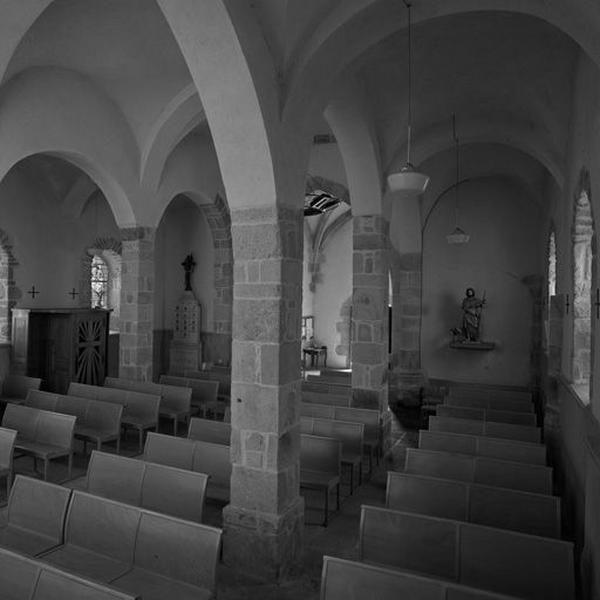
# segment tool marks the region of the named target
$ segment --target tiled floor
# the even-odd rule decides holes
[[[220,564],[218,570],[218,599],[223,600],[301,600],[318,599],[323,555],[327,554],[351,559],[356,558],[360,510],[362,504],[383,505],[385,497],[386,473],[388,469],[401,469],[406,446],[416,446],[418,415],[410,412],[394,417],[392,432],[394,444],[391,456],[374,469],[372,477],[350,495],[348,485],[342,485],[342,501],[340,513],[330,513],[330,522],[327,528],[321,526],[322,516],[322,496],[306,496],[305,500],[307,504],[303,557],[300,563],[287,578],[277,584],[260,582],[243,575],[234,568]],[[50,480],[59,483],[67,482],[67,465],[60,461],[52,461],[50,468]],[[221,506],[208,502],[205,511],[205,523],[221,527]],[[74,461],[73,478],[83,477],[87,466],[87,458],[82,455],[79,444]],[[32,458],[24,457],[15,461],[16,472],[36,477]],[[137,444],[133,434],[129,440],[121,441],[122,455],[131,456],[137,455]],[[0,486],[0,506],[6,505],[5,488]],[[104,450],[112,452],[115,448],[108,444]],[[166,425],[164,433],[170,433]]]

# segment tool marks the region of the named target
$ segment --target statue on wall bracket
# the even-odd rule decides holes
[[[452,328],[451,331],[453,338],[449,346],[458,349],[489,350],[493,349],[496,344],[482,341],[480,337],[481,333],[481,323],[482,311],[486,303],[485,290],[481,299],[477,297],[473,288],[468,287],[465,293],[465,297],[462,302],[461,307],[463,314],[461,328]]]

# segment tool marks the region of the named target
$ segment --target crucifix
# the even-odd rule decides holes
[[[596,308],[596,318],[600,320],[600,289],[596,287],[596,297],[594,305]]]
[[[570,305],[569,300],[569,296],[570,295],[566,294],[566,312],[567,316],[569,313],[569,309]]]
[[[36,290],[34,285],[32,285],[32,289],[27,292],[31,296],[33,300],[37,294],[40,294],[40,292]]]
[[[76,292],[74,286],[73,289],[69,292],[67,293],[72,297],[73,301],[78,294],[79,296],[79,292]]]
[[[185,272],[185,291],[192,291],[191,282],[191,274],[196,264],[193,258],[193,254],[189,254],[181,264],[184,268]]]

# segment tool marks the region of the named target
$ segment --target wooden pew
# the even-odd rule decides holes
[[[201,522],[208,478],[206,474],[114,455],[93,451],[88,466],[84,491],[157,512],[196,522]]]
[[[21,404],[28,394],[29,390],[39,390],[42,381],[40,378],[24,376],[25,375],[7,375],[2,384],[2,388],[0,398],[0,403],[12,403]]]
[[[485,600],[515,600],[513,596],[508,596],[485,591],[394,569],[336,558],[324,555],[321,582],[321,600],[361,600],[370,598],[378,600]]]
[[[301,433],[324,437],[330,437],[339,440],[342,444],[342,467],[346,466],[350,468],[350,494],[354,489],[354,471],[358,468],[359,482],[359,486],[362,482],[362,467],[364,436],[364,424],[353,422],[338,421],[330,419],[323,419],[307,417],[301,417]]]
[[[216,563],[219,555],[221,533],[218,529],[160,514],[76,490],[72,494],[65,526],[65,544],[43,555],[45,562],[104,583],[109,581],[116,587],[150,600],[154,598],[189,598],[193,594],[206,598],[207,591],[214,592]]]
[[[144,449],[143,460],[208,474],[210,478],[207,486],[206,497],[221,501],[228,501],[230,492],[231,463],[229,446],[159,434],[150,432],[148,435]]]
[[[157,395],[161,397],[159,412],[159,416],[173,421],[174,435],[177,435],[179,422],[188,422],[191,415],[192,408],[191,404],[192,392],[191,388],[182,386],[135,381],[122,378],[105,377],[104,386],[112,388],[129,390],[148,394]]]
[[[221,530],[219,529],[142,510],[131,570],[113,581],[112,585],[124,590],[138,595],[146,600],[214,598],[216,590],[216,570],[221,548]]]
[[[302,399],[302,402],[309,403],[315,403],[325,405],[343,406],[347,407],[350,406],[351,397],[345,395],[341,395],[304,390],[303,390],[301,395]]]
[[[511,595],[528,600],[574,600],[573,544],[563,541],[450,520],[375,507],[362,506],[359,542],[359,558],[363,561],[421,573],[466,585]]]
[[[191,388],[192,392],[191,403],[193,410],[200,413],[205,418],[209,412],[216,414],[224,414],[226,403],[218,400],[219,385],[218,381],[188,377],[183,377],[167,375],[161,375],[160,379],[160,383]]]
[[[544,465],[546,464],[546,449],[544,445],[525,442],[472,435],[459,434],[425,430],[419,430],[419,448],[427,450],[443,451],[526,463]]]
[[[213,368],[202,370],[184,370],[184,377],[194,379],[198,379],[216,381],[219,383],[219,398],[229,403],[231,395],[231,369],[227,367],[213,367]]]
[[[386,507],[391,509],[465,521],[547,537],[560,538],[560,499],[556,497],[451,480],[396,472],[388,472],[386,495]]]
[[[541,432],[540,428],[527,426],[466,419],[446,417],[429,416],[429,429],[434,431],[491,437],[536,443],[541,442]]]
[[[444,397],[444,404],[450,406],[472,408],[477,408],[518,412],[533,413],[535,412],[533,404],[527,400],[520,400],[501,398],[471,397],[452,396],[453,395]]]
[[[144,431],[158,430],[159,413],[161,397],[157,395],[90,385],[71,382],[68,391],[68,395],[88,398],[101,401],[119,404],[123,406],[122,420],[122,427],[138,430],[139,450],[142,451]]]
[[[314,374],[307,374],[305,381],[311,384],[313,383],[325,385],[342,386],[347,388],[351,388],[351,379],[341,377],[322,374],[318,375]]]
[[[552,494],[552,468],[539,465],[534,465],[481,457],[475,457],[435,451],[407,448],[405,463],[405,472],[413,474],[482,484],[496,487],[513,489],[548,495]]]
[[[225,445],[229,446],[231,438],[231,426],[229,423],[199,418],[191,418],[187,436],[190,439]]]
[[[0,546],[31,556],[35,556],[47,551],[63,543],[63,529],[69,501],[71,494],[71,490],[58,485],[27,477],[21,475],[17,475],[8,500],[7,517],[6,522],[0,529]]]
[[[66,456],[68,461],[68,477],[71,478],[72,468],[74,431],[76,417],[27,407],[15,404],[7,404],[1,425],[6,428],[16,430],[18,434],[15,444],[15,450],[42,460],[44,464],[43,475],[45,481],[47,478],[49,461]]]
[[[449,385],[449,396],[454,396],[466,398],[475,398],[520,400],[531,403],[534,400],[531,391],[515,389],[505,389],[480,385],[458,384]]]
[[[444,404],[437,406],[436,411],[437,416],[444,417],[469,419],[529,426],[536,426],[536,414],[524,412],[516,412],[477,408],[454,406]]]
[[[7,496],[8,497],[10,493],[14,469],[13,468],[14,449],[17,435],[17,431],[0,427],[0,478],[5,478],[6,482]]]
[[[48,410],[77,417],[75,428],[75,438],[83,440],[84,455],[86,451],[86,445],[88,441],[94,443],[97,449],[101,449],[103,443],[115,441],[117,454],[120,450],[120,437],[123,406],[119,404],[35,390],[28,393],[25,403],[26,406]]]
[[[118,590],[111,586],[104,585],[55,568],[41,561],[26,557],[4,548],[0,548],[0,589],[3,593],[2,597],[8,600],[63,600],[67,599],[94,600],[138,600],[138,596]]]
[[[338,511],[340,507],[340,497],[339,493],[341,473],[341,467],[342,445],[340,441],[332,438],[301,434],[300,471],[300,488],[315,490],[324,492],[324,516],[323,525],[327,528],[329,513],[329,495],[332,489],[336,489],[336,506]]]
[[[301,388],[302,393],[307,392],[315,392],[321,394],[330,394],[336,396],[342,396],[348,398],[352,398],[352,389],[348,385],[340,384],[336,382],[332,383],[322,383],[314,380],[312,381],[302,381]]]

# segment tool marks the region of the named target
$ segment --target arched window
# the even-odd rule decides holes
[[[572,308],[573,328],[573,346],[572,379],[574,384],[579,387],[579,392],[583,400],[589,401],[589,393],[592,353],[591,298],[592,283],[594,231],[592,209],[586,185],[576,197],[573,231],[573,304]]]
[[[95,308],[109,308],[109,272],[107,264],[100,256],[96,255],[92,256],[91,269],[91,305]]]
[[[548,306],[551,297],[556,295],[556,240],[554,231],[551,231],[549,238],[548,249]]]

